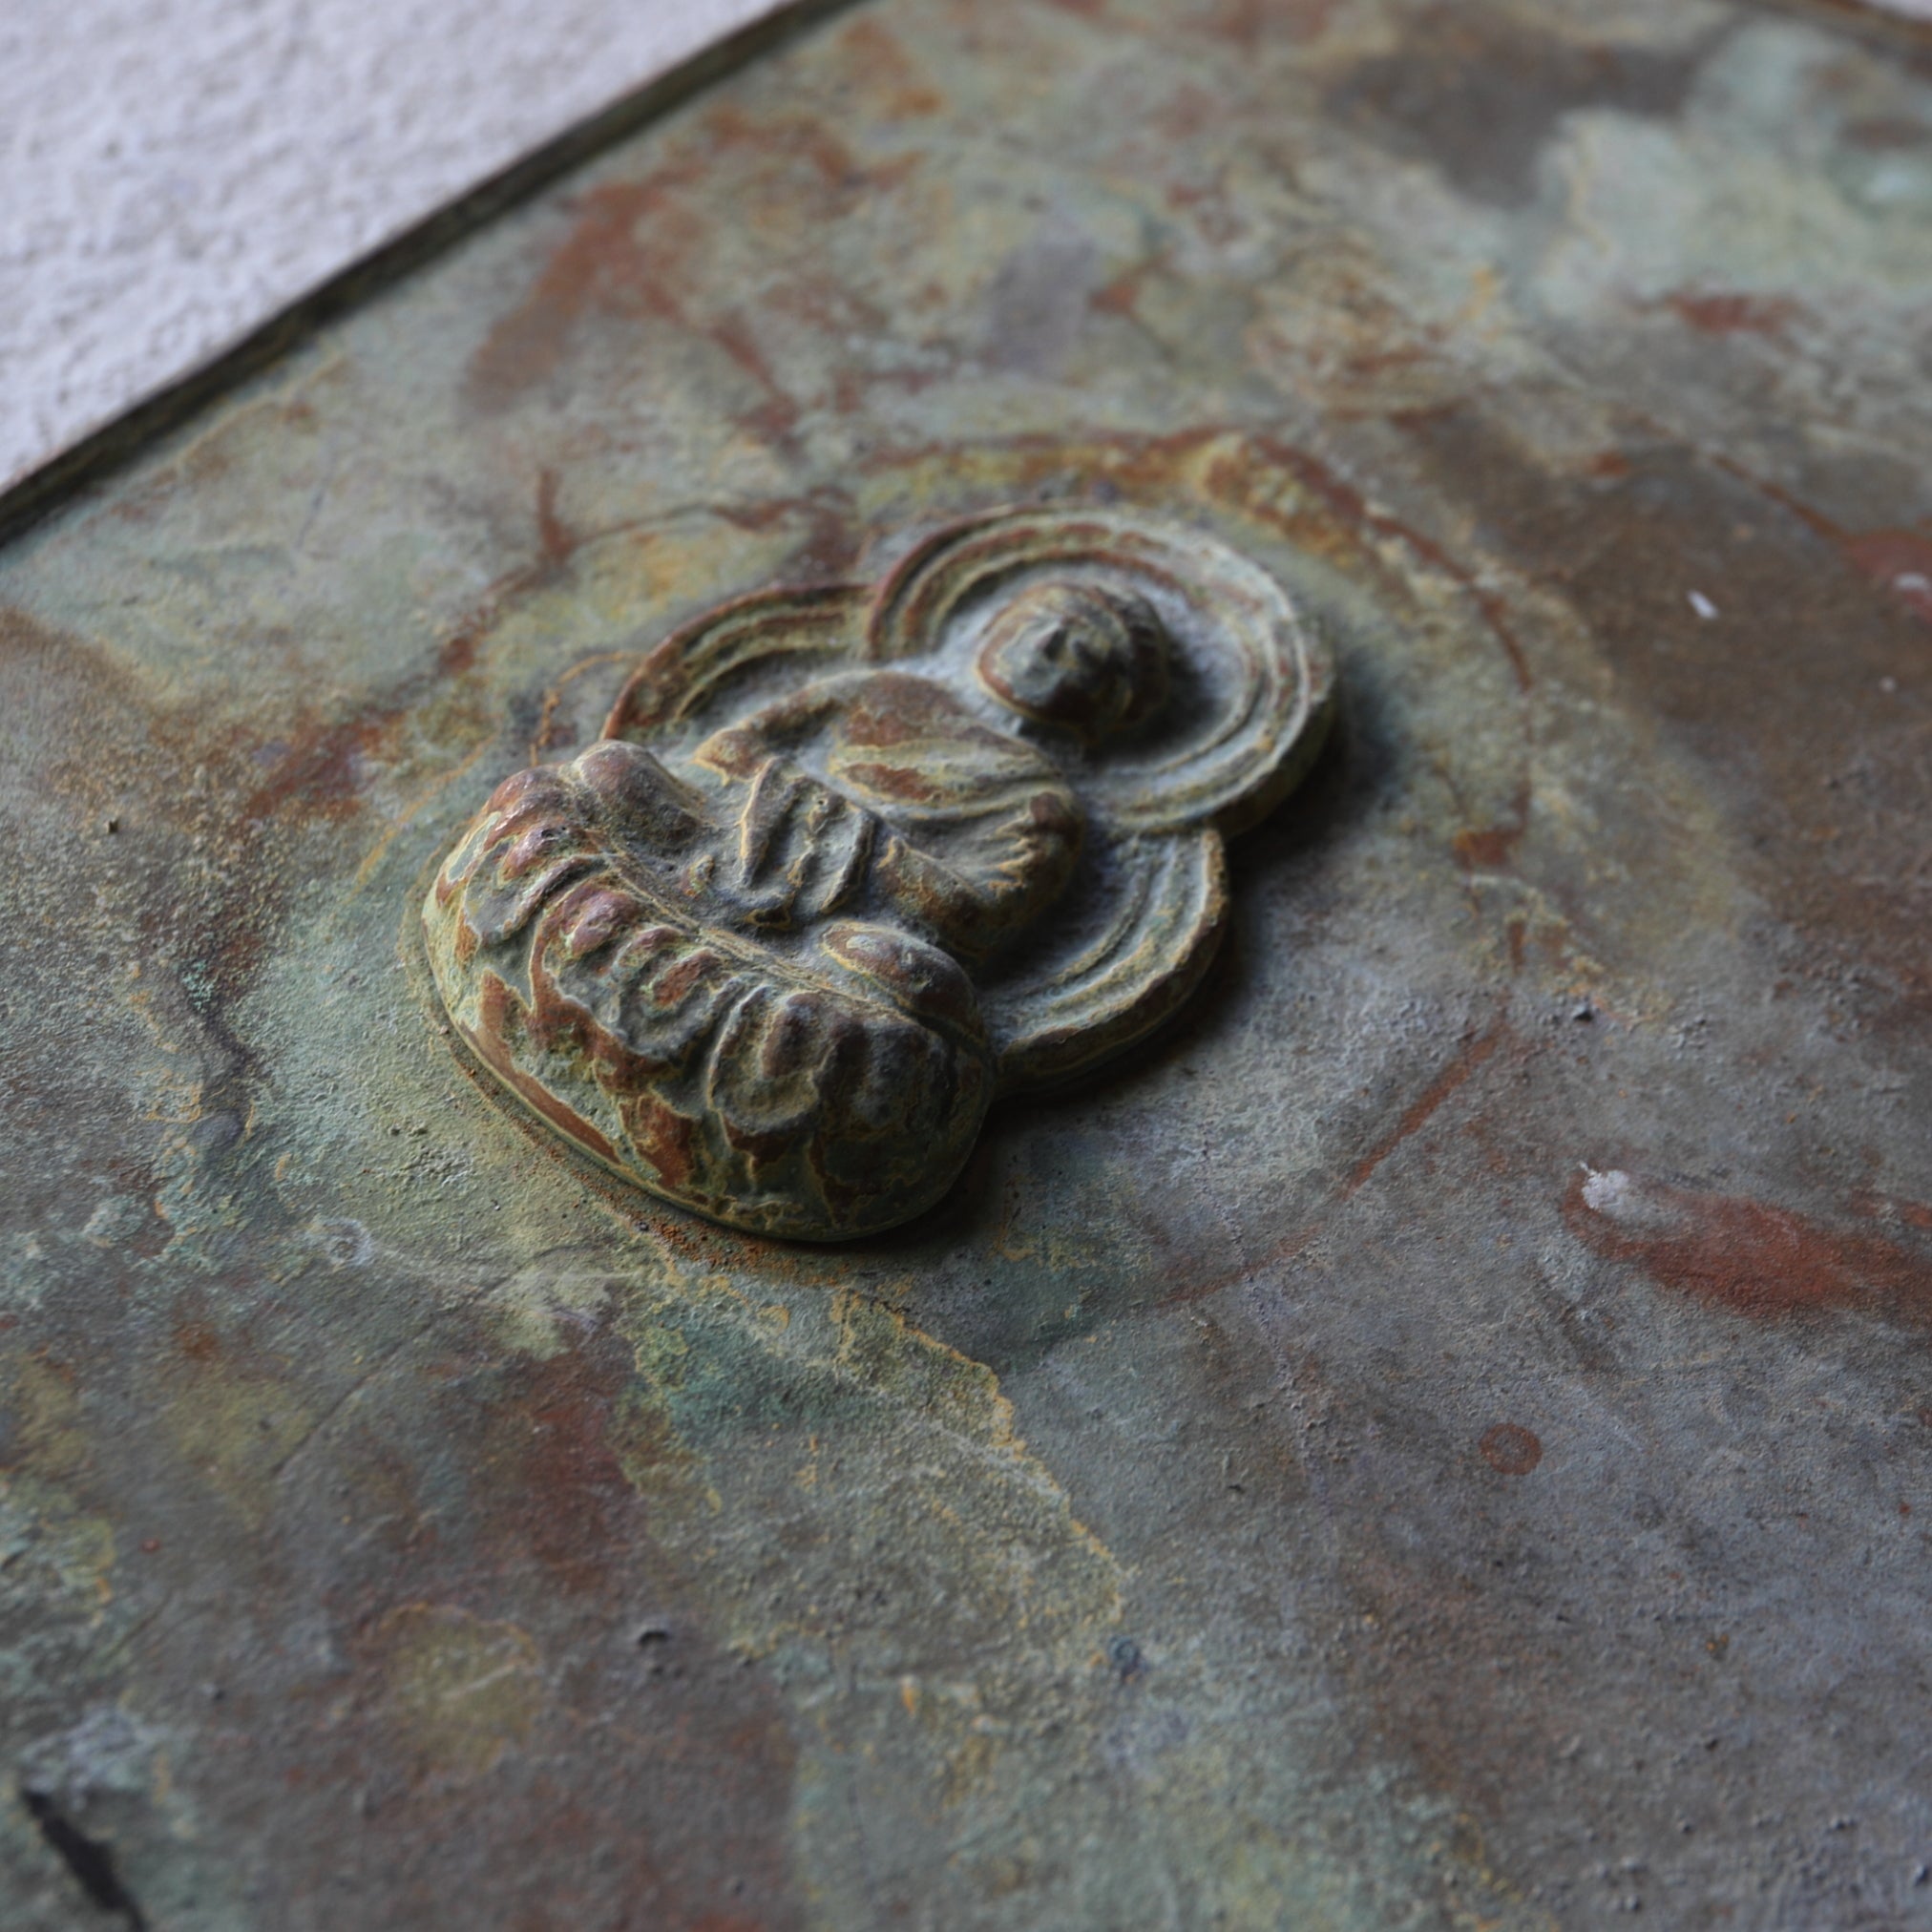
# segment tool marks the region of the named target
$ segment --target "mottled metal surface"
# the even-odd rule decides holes
[[[1681,1],[879,0],[820,22],[291,354],[0,555],[6,868],[0,1914],[10,1927],[1144,1927],[1932,1925],[1925,1704],[1932,1655],[1932,976],[1927,975],[1932,62],[1873,13]],[[812,1251],[724,1233],[627,1193],[490,1101],[452,1062],[408,940],[436,859],[501,777],[586,742],[643,645],[738,590],[877,573],[890,535],[1038,497],[1118,505],[1208,531],[1295,586],[1338,653],[1345,714],[1302,805],[1234,845],[1231,943],[1178,1026],[1086,1089],[996,1109],[958,1186],[924,1220],[872,1244]]]

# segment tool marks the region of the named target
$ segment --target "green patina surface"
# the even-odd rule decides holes
[[[0,553],[6,1178],[0,1208],[0,1915],[10,1927],[1004,1928],[1538,1926],[1931,1926],[1932,976],[1925,957],[1932,821],[1932,50],[1849,10],[1681,1],[881,0],[819,16],[296,346],[72,496]],[[1208,530],[1283,578],[1319,617],[1339,658],[1345,715],[1307,790],[1232,849],[1234,933],[1193,1009],[1124,1070],[1052,1101],[1002,1105],[948,1201],[892,1236],[816,1252],[727,1234],[648,1202],[514,1121],[452,1054],[409,938],[430,866],[505,773],[579,748],[645,647],[734,590],[875,574],[896,541],[997,503],[1114,502]]]

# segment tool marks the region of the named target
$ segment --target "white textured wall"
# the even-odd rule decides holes
[[[18,477],[90,430],[205,359],[344,265],[562,129],[633,90],[714,38],[773,8],[776,0],[0,0],[0,484]]]

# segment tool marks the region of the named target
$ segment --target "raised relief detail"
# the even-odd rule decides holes
[[[829,1241],[887,1228],[934,1205],[959,1173],[993,1098],[1081,1074],[1145,1037],[1187,998],[1211,956],[1228,914],[1223,841],[1280,802],[1312,760],[1331,710],[1332,661],[1272,577],[1205,535],[1124,513],[1017,510],[953,525],[914,549],[881,583],[764,593],[729,602],[669,638],[640,663],[592,746],[569,764],[526,769],[501,784],[446,860],[423,909],[432,970],[454,1027],[506,1086],[570,1139],[648,1191],[728,1225],[766,1234]]]

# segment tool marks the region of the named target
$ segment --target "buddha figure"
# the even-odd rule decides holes
[[[815,680],[704,739],[693,763],[744,792],[736,849],[723,861],[732,913],[754,925],[788,926],[859,904],[970,966],[981,965],[1040,918],[1068,886],[1082,837],[1082,804],[1050,746],[986,722],[942,681],[900,668],[859,668]],[[1001,710],[1038,726],[1043,739],[1064,733],[1090,746],[1156,713],[1167,695],[1167,639],[1153,609],[1133,593],[1049,580],[1018,598],[991,627],[976,660],[978,683]]]
[[[654,1192],[735,1226],[798,1238],[839,1238],[891,1225],[931,1205],[964,1163],[995,1092],[1065,1072],[1153,1026],[1192,984],[1220,928],[1219,834],[1206,824],[1127,834],[1093,782],[1126,746],[1160,767],[1182,643],[1154,599],[1167,574],[1096,569],[1084,553],[965,581],[967,609],[927,605],[945,546],[920,551],[873,597],[863,585],[743,599],[665,640],[624,687],[598,741],[567,766],[533,767],[500,786],[441,871],[424,913],[438,989],[465,1041],[503,1082],[579,1146]],[[1313,719],[1326,687],[1300,674],[1297,697]],[[1051,939],[1072,898],[1072,956]]]

